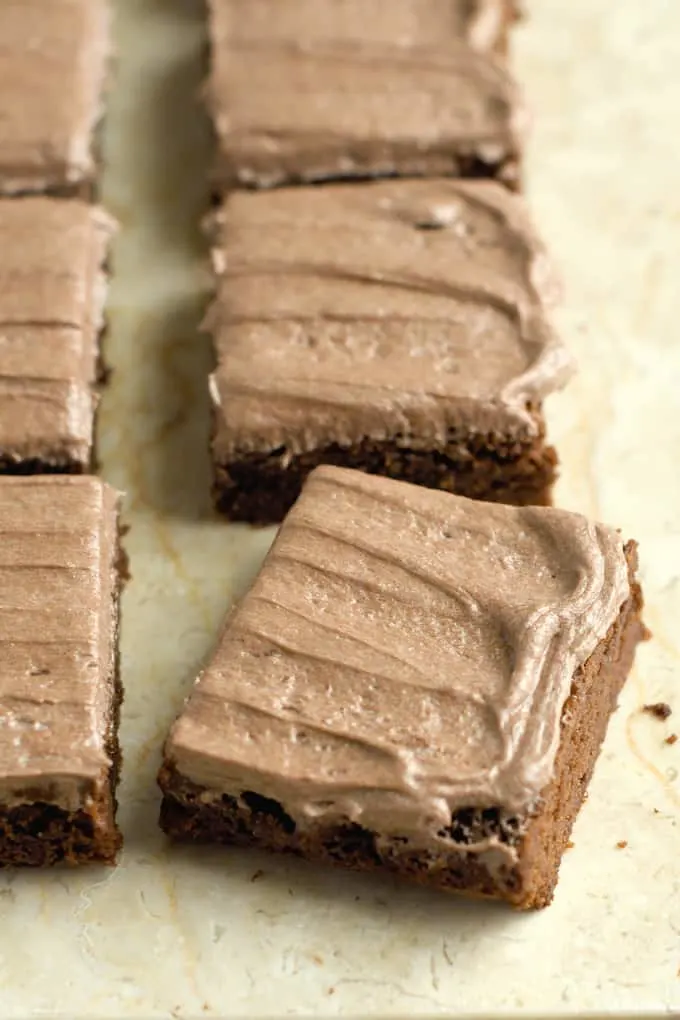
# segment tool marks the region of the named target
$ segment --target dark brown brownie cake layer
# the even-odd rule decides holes
[[[218,510],[232,520],[261,525],[279,523],[297,498],[307,476],[317,465],[326,464],[351,468],[457,494],[470,498],[519,506],[530,505],[549,506],[552,502],[552,488],[556,478],[557,458],[554,448],[545,443],[545,431],[542,416],[536,415],[540,430],[537,438],[524,443],[491,436],[472,436],[454,441],[443,451],[410,450],[393,444],[367,440],[348,449],[337,445],[289,458],[283,453],[253,454],[226,465],[217,464],[215,469],[214,498]]]
[[[452,852],[439,858],[434,872],[429,854],[402,853],[396,839],[392,850],[377,849],[375,834],[356,825],[334,827],[307,834],[297,834],[295,824],[277,802],[245,791],[239,799],[224,795],[219,802],[203,803],[200,796],[206,792],[165,765],[159,778],[164,794],[161,816],[161,828],[174,838],[194,842],[231,844],[288,852],[310,860],[336,864],[362,871],[379,870],[444,890],[504,899],[520,909],[543,908],[551,902],[558,875],[559,864],[587,789],[618,695],[631,667],[637,643],[648,635],[640,617],[643,604],[641,589],[635,580],[636,546],[632,541],[626,547],[632,590],[613,626],[587,661],[574,675],[571,693],[563,709],[560,746],[555,765],[555,777],[545,791],[542,805],[523,837],[517,837],[513,819],[500,824],[498,810],[475,812],[471,809],[454,813],[451,828]],[[466,839],[481,832],[520,846],[518,867],[498,884],[474,854],[465,854]]]

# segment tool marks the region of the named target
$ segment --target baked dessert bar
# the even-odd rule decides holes
[[[93,191],[97,171],[96,132],[102,115],[109,46],[108,0],[3,0],[0,4],[0,195],[43,192],[90,197]]]
[[[121,691],[118,667],[118,599],[126,565],[118,541],[118,495],[95,477],[0,478],[0,721],[0,866],[96,863],[113,863],[121,841],[115,821],[115,790],[119,766],[117,729]]]
[[[515,6],[501,0],[210,0],[211,70],[206,94],[217,137],[216,192],[237,185],[263,187],[292,183],[381,176],[432,176],[495,177],[514,189],[519,185],[519,164],[526,119],[521,95],[501,55]]]
[[[251,590],[228,619],[220,641],[168,738],[160,781],[163,792],[161,827],[175,838],[263,847],[360,869],[387,871],[441,889],[503,899],[520,908],[541,908],[551,901],[562,855],[643,628],[635,546],[612,529],[561,510],[492,505],[352,471],[323,466],[314,472],[282,528]]]
[[[214,337],[217,366],[211,383],[214,411],[215,500],[219,509],[232,519],[261,523],[279,522],[298,495],[307,472],[323,462],[352,467],[482,499],[516,503],[548,503],[555,475],[556,453],[546,442],[542,400],[570,376],[571,358],[552,330],[549,311],[558,291],[544,249],[531,227],[523,201],[495,183],[436,179],[329,185],[322,188],[288,188],[262,193],[234,192],[214,217],[214,258],[218,293],[205,325]]]
[[[101,365],[99,343],[104,324],[107,253],[114,227],[111,219],[101,209],[77,200],[69,201],[40,197],[0,200],[0,473],[23,474],[47,472],[83,473],[92,467],[94,418]]]

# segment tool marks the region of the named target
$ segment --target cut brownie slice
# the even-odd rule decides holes
[[[0,194],[45,192],[86,197],[91,195],[96,174],[95,133],[102,111],[109,42],[107,0],[3,0],[0,4]]]
[[[115,821],[115,793],[119,764],[117,729],[121,691],[118,669],[118,601],[124,563],[118,542],[118,494],[96,478],[0,478],[0,589],[2,593],[0,608],[0,866],[15,865],[43,866],[58,863],[113,862],[121,842]]]
[[[215,265],[219,276],[218,297],[206,322],[215,338],[217,369],[213,378],[215,490],[217,507],[233,519],[264,523],[280,521],[294,501],[306,474],[321,462],[353,467],[477,498],[522,504],[549,502],[557,459],[546,442],[541,400],[568,377],[572,362],[549,325],[546,309],[555,291],[544,250],[529,224],[523,201],[492,182],[417,180],[334,185],[318,188],[234,193],[216,215]]]
[[[102,331],[106,281],[104,266],[114,222],[100,209],[76,200],[70,202],[49,198],[0,199],[0,473],[85,472],[91,467],[97,377],[99,369],[99,336]]]
[[[265,187],[291,182],[398,175],[497,177],[513,188],[518,185],[518,167],[525,117],[519,92],[498,52],[503,50],[514,7],[505,0],[347,0],[210,0],[212,61],[208,98],[218,141],[217,190],[234,185]]]
[[[638,640],[643,636],[641,591],[635,579],[635,544],[625,545],[616,531],[561,510],[495,506],[356,472],[323,466],[314,472],[282,528],[253,587],[228,620],[222,639],[169,736],[160,781],[164,794],[161,825],[176,838],[260,846],[362,869],[383,869],[439,888],[505,899],[524,909],[549,904],[565,847]]]

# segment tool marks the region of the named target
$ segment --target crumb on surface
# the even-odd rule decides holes
[[[569,840],[566,845],[566,848],[564,849],[568,850],[572,849],[574,846],[575,845],[573,841]]]
[[[621,840],[617,842],[616,847],[620,849],[625,849],[628,845],[628,841],[626,840]]]
[[[265,873],[262,869],[257,869],[251,877],[250,881],[255,882],[262,878]]]
[[[669,745],[675,744],[678,740],[678,734],[673,733],[666,737],[664,742]]]
[[[655,703],[645,704],[641,710],[651,715],[660,720],[666,720],[672,713],[671,706],[665,702],[659,702]]]

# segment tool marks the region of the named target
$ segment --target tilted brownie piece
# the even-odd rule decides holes
[[[115,821],[115,792],[119,763],[117,730],[121,692],[118,670],[118,600],[125,562],[118,543],[118,495],[96,478],[43,477],[0,479],[0,765],[0,866],[15,865],[43,866],[58,863],[113,863],[121,841]]]
[[[233,519],[264,523],[280,521],[294,501],[306,474],[321,462],[353,467],[473,497],[521,504],[549,502],[556,461],[553,449],[546,445],[541,400],[564,382],[571,370],[571,359],[550,328],[546,308],[556,292],[545,252],[530,225],[523,201],[494,183],[434,180],[375,182],[233,194],[217,214],[214,262],[219,277],[217,298],[205,325],[214,333],[217,367],[211,386],[214,403],[215,496],[219,509]]]
[[[164,794],[161,823],[167,833],[181,839],[260,846],[362,869],[380,869],[444,889],[502,898],[521,908],[544,907],[552,898],[562,854],[643,627],[640,621],[642,598],[635,576],[635,543],[625,545],[616,531],[561,510],[494,506],[357,472],[325,467],[315,471],[282,528],[253,587],[227,621],[223,636],[168,738],[160,781]]]
[[[102,112],[109,43],[108,0],[3,0],[0,4],[0,194],[10,194],[45,192],[90,197],[96,176],[95,134]]]
[[[99,361],[99,338],[103,329],[106,288],[105,261],[114,223],[101,209],[82,202],[36,197],[0,201],[0,473],[83,472],[91,468]]]
[[[495,177],[516,188],[525,116],[520,94],[501,56],[514,6],[503,0],[210,0],[212,65],[207,95],[219,145],[215,181],[218,191],[235,183],[263,188],[286,183],[389,175]]]

